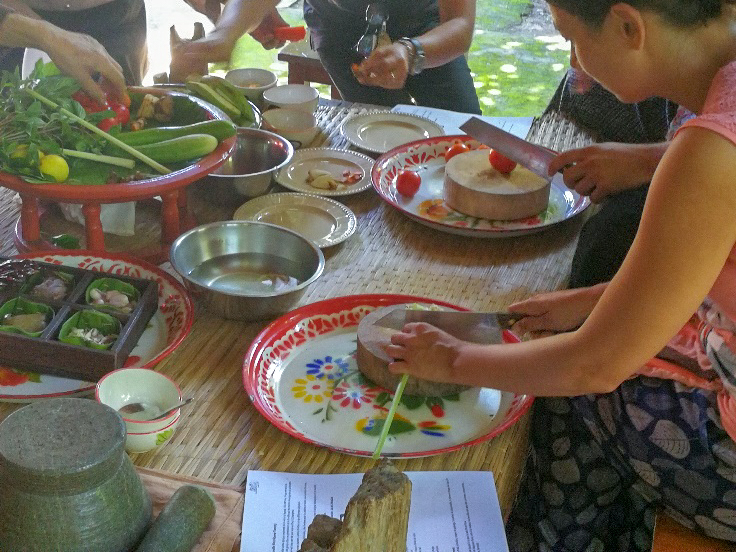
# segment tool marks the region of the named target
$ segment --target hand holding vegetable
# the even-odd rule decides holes
[[[101,101],[104,95],[102,88],[93,77],[99,74],[109,82],[115,96],[121,98],[125,95],[125,84],[121,67],[112,58],[98,41],[87,35],[66,31],[44,20],[13,12],[7,16],[0,27],[0,45],[19,47],[33,47],[47,52],[60,71],[76,79],[92,97]]]

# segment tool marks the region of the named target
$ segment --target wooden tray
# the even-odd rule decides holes
[[[122,367],[158,307],[158,283],[151,280],[104,274],[96,271],[41,262],[0,257],[0,268],[12,265],[30,273],[18,277],[15,282],[0,281],[0,306],[17,297],[23,298],[50,306],[54,312],[53,318],[37,338],[0,330],[0,364],[31,370],[37,372],[92,381],[96,381],[108,372]],[[58,334],[63,323],[74,314],[84,310],[99,310],[117,318],[121,324],[121,330],[116,340],[108,350],[101,350],[65,343],[58,340]],[[99,309],[85,302],[85,293],[88,287],[95,279],[108,277],[128,283],[138,290],[140,296],[130,314],[107,309]],[[22,288],[33,273],[45,270],[64,273],[72,277],[66,296],[61,300],[43,299],[29,296]]]

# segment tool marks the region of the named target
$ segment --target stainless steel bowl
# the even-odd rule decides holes
[[[273,318],[286,312],[294,306],[309,285],[320,276],[324,268],[324,255],[311,241],[297,233],[282,227],[266,223],[246,221],[222,221],[199,226],[179,236],[171,246],[170,261],[175,270],[183,277],[187,286],[211,312],[225,318],[250,321]]]
[[[220,203],[227,202],[234,194],[236,199],[242,200],[243,196],[250,198],[265,194],[269,189],[274,173],[290,161],[294,152],[292,144],[286,139],[274,133],[261,129],[238,127],[236,144],[228,160],[214,172],[200,181],[200,186],[206,186],[208,196],[213,197]]]

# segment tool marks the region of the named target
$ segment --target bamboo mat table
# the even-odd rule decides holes
[[[378,293],[414,294],[443,300],[476,310],[501,311],[510,303],[540,292],[564,288],[582,217],[556,225],[546,231],[526,236],[497,239],[475,239],[448,234],[418,224],[386,204],[371,190],[338,198],[357,214],[357,231],[347,242],[325,250],[326,264],[323,276],[305,292],[300,304],[351,294]],[[374,464],[370,459],[354,457],[306,444],[279,431],[257,412],[250,403],[242,384],[242,362],[251,341],[269,322],[247,323],[216,318],[197,305],[194,326],[185,341],[155,368],[180,383],[184,397],[193,397],[193,403],[183,410],[181,421],[172,439],[157,450],[132,456],[136,465],[236,485],[244,485],[248,469],[309,473],[336,473],[363,472]],[[395,461],[401,470],[489,470],[494,473],[502,511],[508,515],[527,453],[528,415],[494,439],[450,453]],[[322,132],[310,146],[348,147],[339,129],[346,117],[376,107],[329,100],[320,106],[317,114]],[[535,121],[528,138],[558,151],[582,145],[590,140],[566,121],[551,115]],[[12,191],[0,187],[0,255],[13,254],[12,230],[18,215],[18,204]],[[238,204],[226,208],[209,205],[192,190],[189,201],[200,222],[230,218]],[[0,420],[21,405],[1,403]]]

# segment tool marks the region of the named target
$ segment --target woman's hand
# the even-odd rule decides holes
[[[512,331],[520,335],[530,333],[539,336],[574,330],[584,322],[597,303],[608,283],[590,287],[565,290],[536,295],[528,299],[509,305],[508,310],[512,313],[519,313],[522,317],[513,326]]]
[[[398,42],[376,48],[362,63],[353,66],[353,72],[357,80],[363,85],[380,87],[388,89],[400,89],[404,87],[408,75],[409,61],[409,54],[407,48]]]
[[[249,34],[261,44],[264,49],[268,49],[280,48],[285,45],[286,41],[276,38],[274,34],[274,29],[281,27],[288,27],[289,25],[280,15],[275,8],[266,15],[258,27]]]
[[[108,53],[102,45],[89,35],[65,31],[45,21],[35,20],[33,25],[43,25],[43,45],[39,45],[49,56],[61,72],[76,79],[85,91],[100,103],[105,103],[105,93],[94,77],[101,74],[109,85],[110,90],[116,98],[122,99],[127,95],[125,83],[121,67]]]
[[[404,326],[403,330],[391,336],[391,345],[386,346],[386,353],[395,360],[389,364],[389,369],[395,373],[405,373],[425,379],[441,382],[454,382],[452,367],[462,348],[466,343],[431,325],[424,323],[409,323]]]
[[[609,195],[646,184],[650,181],[659,162],[667,147],[667,143],[637,145],[617,143],[603,143],[567,151],[557,156],[550,164],[549,170],[551,175],[562,170],[565,184],[580,194],[589,196],[592,202],[597,203]]]

